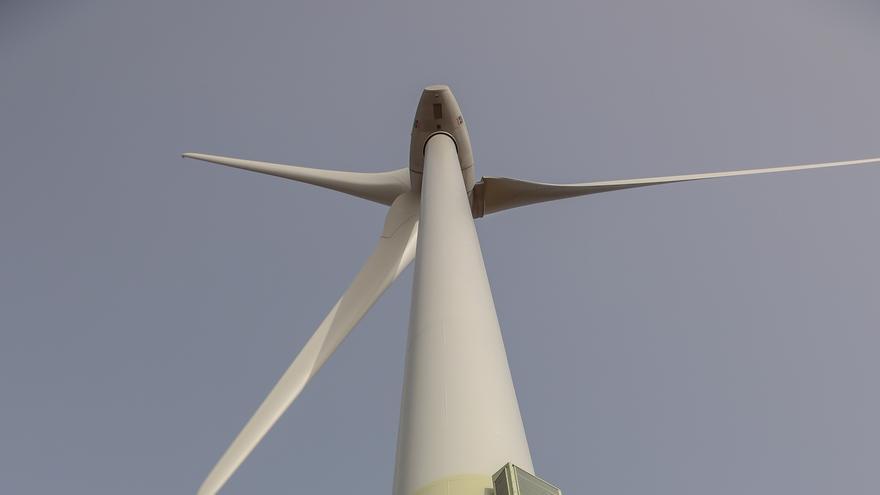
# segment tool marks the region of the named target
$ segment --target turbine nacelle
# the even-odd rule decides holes
[[[420,191],[424,165],[425,146],[428,140],[434,135],[440,133],[449,135],[455,143],[466,190],[470,194],[475,184],[474,161],[468,132],[459,106],[450,88],[445,85],[434,85],[426,87],[423,91],[416,110],[411,136],[410,159],[410,170],[411,186],[413,191]]]

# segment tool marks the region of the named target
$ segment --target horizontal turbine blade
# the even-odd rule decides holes
[[[384,291],[410,263],[415,255],[419,209],[419,198],[411,192],[397,198],[387,214],[384,229],[377,246],[349,287],[332,309],[263,402],[214,467],[198,491],[199,495],[213,495],[221,488],[299,394],[310,380]]]
[[[475,187],[473,211],[475,217],[531,204],[616,190],[706,179],[803,170],[855,165],[875,164],[880,163],[880,158],[788,166],[720,172],[606,181],[569,184],[551,184],[499,177],[485,177]]]
[[[183,153],[183,158],[190,158],[289,179],[334,190],[383,204],[389,205],[400,195],[410,190],[410,176],[408,167],[392,171],[373,173],[366,173],[326,170],[291,165],[287,165],[196,153]]]

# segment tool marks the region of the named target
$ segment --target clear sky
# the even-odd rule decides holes
[[[370,172],[406,166],[411,120],[423,85],[451,84],[468,121],[479,175],[499,175],[558,182],[612,179],[864,158],[880,156],[880,6],[869,0],[616,1],[550,2],[147,2],[86,0],[0,3],[0,493],[131,494],[192,493],[366,259],[382,224],[383,207],[297,183],[178,158],[184,150]],[[536,470],[569,494],[876,495],[880,490],[880,262],[880,167],[858,167],[693,183],[617,192],[505,212],[479,220],[478,226]],[[390,493],[412,275],[410,270],[386,294],[228,484],[226,493]]]

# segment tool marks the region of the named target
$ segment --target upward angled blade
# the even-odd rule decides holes
[[[299,394],[305,386],[384,291],[410,263],[415,255],[419,207],[418,197],[411,192],[397,197],[388,213],[378,245],[352,283],[332,309],[263,402],[214,467],[198,491],[199,495],[213,495],[220,489]]]
[[[326,170],[291,165],[287,165],[196,153],[185,153],[181,156],[199,160],[294,180],[334,190],[383,204],[389,205],[400,195],[410,190],[410,176],[408,167],[386,172],[366,173]]]
[[[555,200],[617,190],[705,179],[803,170],[880,163],[880,158],[788,166],[720,172],[670,176],[567,184],[553,184],[498,177],[484,177],[475,189],[473,211],[475,217],[521,206]]]

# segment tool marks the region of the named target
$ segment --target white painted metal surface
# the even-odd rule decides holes
[[[488,280],[454,143],[448,135],[437,134],[426,143],[422,185],[421,214],[407,352],[405,380],[400,420],[394,495],[414,495],[436,483],[464,476],[485,476],[485,487],[475,486],[466,494],[460,490],[454,495],[484,495],[484,488],[491,487],[491,476],[499,467],[510,461],[529,470],[533,469]]]

